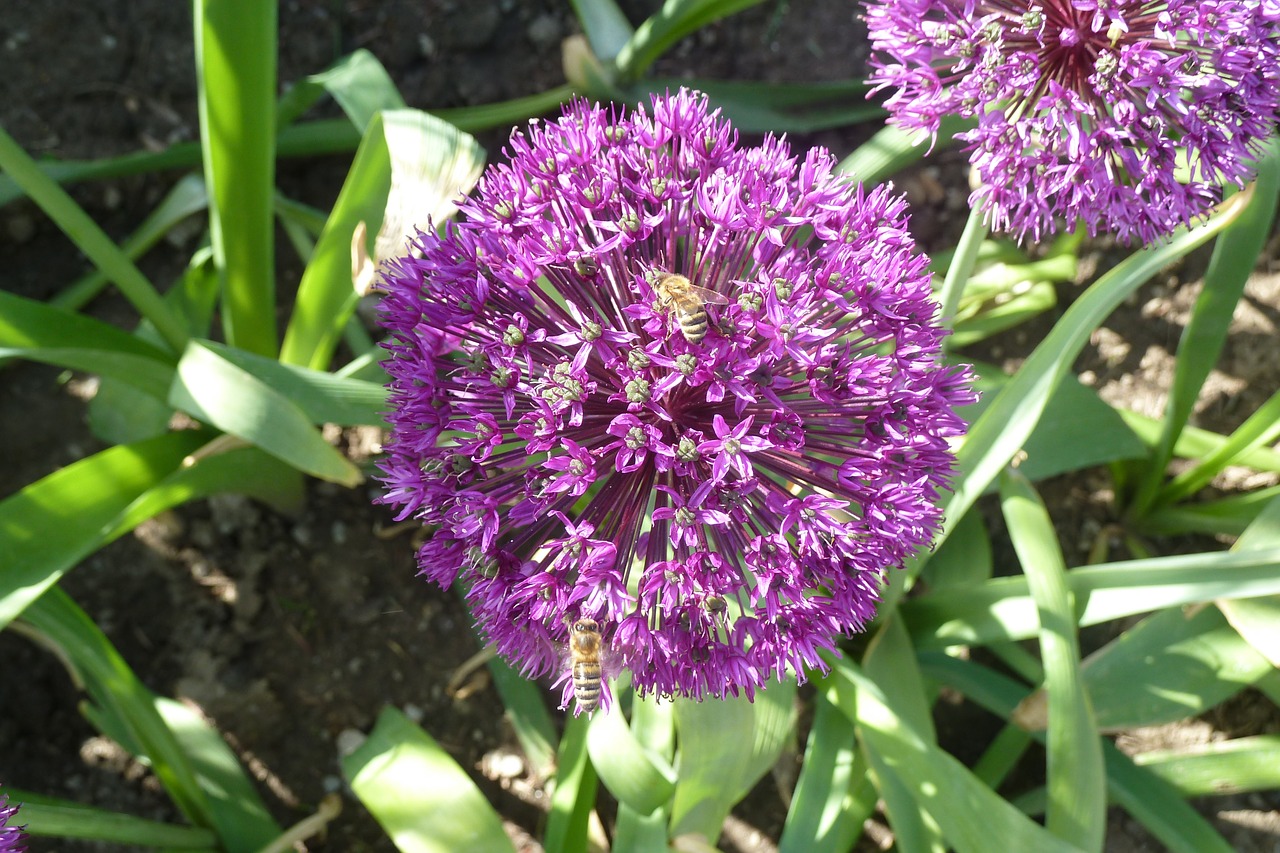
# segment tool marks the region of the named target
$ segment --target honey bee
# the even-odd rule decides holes
[[[602,662],[602,641],[598,622],[589,618],[580,618],[572,624],[570,631],[569,653],[576,707],[589,715],[599,707],[601,694]]]
[[[708,329],[708,320],[705,304],[726,305],[729,301],[721,294],[692,284],[685,276],[672,273],[658,273],[653,280],[653,287],[656,294],[659,308],[673,312],[685,340],[692,344],[700,343],[706,336]]]

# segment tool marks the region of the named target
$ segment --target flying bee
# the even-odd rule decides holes
[[[580,618],[572,624],[570,631],[569,654],[576,706],[581,711],[590,715],[599,707],[602,687],[602,641],[598,622],[589,618]]]
[[[685,340],[693,345],[699,343],[707,336],[708,322],[705,304],[725,305],[729,302],[722,294],[694,285],[685,276],[672,273],[657,273],[652,282],[657,298],[658,307],[673,313]]]

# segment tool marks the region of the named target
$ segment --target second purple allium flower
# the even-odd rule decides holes
[[[935,500],[953,468],[947,441],[963,429],[954,407],[971,399],[966,371],[942,366],[926,262],[907,233],[905,204],[884,188],[869,191],[833,173],[833,157],[818,149],[797,160],[778,138],[746,149],[701,96],[681,91],[628,114],[578,102],[560,119],[512,135],[509,164],[492,166],[445,235],[421,234],[422,259],[400,258],[387,277],[385,302],[393,428],[384,465],[387,502],[436,529],[418,554],[422,574],[445,587],[461,577],[480,628],[502,655],[531,675],[568,674],[563,654],[573,619],[596,620],[608,655],[605,670],[627,667],[639,692],[700,697],[752,691],[776,674],[824,667],[819,653],[872,618],[884,573],[930,542],[941,518]]]
[[[1157,240],[1206,212],[1220,199],[1223,182],[1241,185],[1252,175],[1252,164],[1280,116],[1280,5],[1271,0],[1138,0],[883,0],[868,3],[866,18],[875,52],[873,80],[893,92],[886,105],[900,126],[935,133],[944,114],[977,117],[977,128],[961,134],[980,182],[971,201],[984,211],[992,228],[1038,239],[1062,220],[1070,228],[1082,222],[1092,234],[1109,229],[1123,242]]]
[[[8,805],[8,794],[0,793],[0,853],[24,853],[27,849],[26,843],[27,837],[24,831],[24,826],[10,825],[10,821],[15,819],[19,811],[19,805]]]

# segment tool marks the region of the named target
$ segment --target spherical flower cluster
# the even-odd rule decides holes
[[[980,184],[970,200],[994,229],[1039,239],[1061,221],[1071,228],[1082,222],[1091,235],[1109,229],[1123,242],[1157,240],[1204,214],[1220,199],[1224,181],[1240,186],[1249,178],[1260,147],[1280,119],[1280,2],[1253,0],[881,0],[869,3],[866,16],[873,45],[873,81],[893,92],[886,105],[899,126],[936,133],[944,114],[977,117],[977,128],[962,133]]]
[[[700,95],[682,91],[629,114],[577,102],[555,123],[534,123],[511,138],[508,164],[491,166],[444,235],[420,234],[421,259],[399,258],[385,276],[392,430],[383,467],[387,502],[435,529],[418,554],[422,574],[445,587],[461,576],[478,625],[502,655],[532,676],[567,671],[563,653],[572,619],[597,620],[607,653],[605,673],[627,667],[638,692],[698,697],[752,692],[775,674],[824,667],[818,653],[872,619],[883,574],[929,543],[940,521],[935,499],[953,469],[947,440],[963,430],[953,408],[972,399],[967,371],[943,366],[926,263],[907,234],[905,203],[885,189],[869,191],[833,173],[834,158],[819,149],[797,160],[778,138],[748,148]]]
[[[8,795],[0,792],[0,853],[22,853],[28,849],[25,843],[27,836],[23,830],[25,826],[9,826],[10,821],[15,818],[19,810],[19,805],[8,805]]]

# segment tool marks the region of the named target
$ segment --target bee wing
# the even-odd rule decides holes
[[[694,285],[690,284],[689,291],[700,298],[705,304],[725,305],[729,304],[728,298],[721,293]]]

